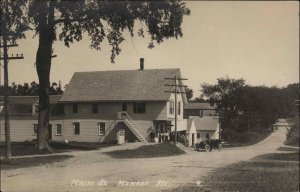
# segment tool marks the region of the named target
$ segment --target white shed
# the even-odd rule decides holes
[[[192,119],[187,119],[187,128],[186,133],[188,140],[188,144],[189,146],[193,146],[196,142],[197,136],[197,132],[195,126],[194,120]]]

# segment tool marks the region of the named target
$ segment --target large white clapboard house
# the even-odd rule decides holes
[[[166,80],[165,77],[181,77],[180,69],[144,69],[143,64],[139,70],[124,70],[108,71],[86,72],[75,72],[65,91],[62,96],[50,95],[50,114],[49,139],[55,141],[99,142],[106,143],[147,142],[156,142],[158,143],[167,142],[174,137],[174,121],[176,112],[178,117],[177,124],[178,138],[187,138],[189,147],[193,145],[203,137],[218,138],[219,130],[218,120],[212,116],[204,121],[205,116],[194,116],[189,115],[184,117],[184,109],[188,105],[186,95],[182,93],[177,95],[177,111],[175,111],[175,95],[165,90],[171,91],[175,87],[166,87],[165,84],[172,84],[171,80]],[[38,96],[11,96],[9,102],[11,138],[13,142],[28,141],[36,139],[37,134],[38,112]],[[4,123],[4,117],[2,112],[0,121],[1,131],[1,142],[5,140]],[[211,127],[205,128],[205,123]],[[181,80],[176,83],[182,85]],[[3,96],[0,103],[3,103]],[[200,121],[204,122],[203,127]]]

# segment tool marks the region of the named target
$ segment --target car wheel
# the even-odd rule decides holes
[[[210,145],[206,144],[205,146],[205,150],[208,152],[209,151],[211,151],[211,149]]]

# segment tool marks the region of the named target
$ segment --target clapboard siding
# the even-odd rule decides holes
[[[33,127],[36,122],[37,124],[37,121],[33,120],[10,120],[10,134],[11,140],[12,142],[29,141],[36,139],[36,135],[34,134],[33,133]],[[5,134],[4,127],[4,123],[5,122],[1,121],[1,141],[5,141]]]
[[[98,113],[92,113],[92,103],[78,103],[78,113],[73,113],[73,108],[72,104],[68,103],[64,104],[65,117],[74,119],[79,118],[84,119],[82,118],[89,119],[94,118],[114,120],[117,119],[117,112],[123,111],[122,110],[122,102],[100,102],[102,103],[97,103]],[[127,102],[127,113],[135,120],[166,120],[167,118],[167,102],[146,102],[146,112],[144,113],[133,113],[133,103],[131,102]]]
[[[202,131],[197,130],[197,133],[200,133],[200,138],[197,138],[197,142],[199,142],[205,140],[206,140],[206,133],[210,134],[209,135],[209,138],[212,139],[219,139],[219,129],[215,131],[212,131],[208,130]]]
[[[77,120],[71,119],[67,119],[69,120],[64,120],[62,127],[62,134],[63,135],[59,136],[54,135],[53,138],[54,141],[60,141],[64,140],[82,142],[99,142],[102,136],[99,135],[98,130],[98,123],[101,122],[105,122],[106,124],[105,129],[106,127],[106,131],[114,121],[107,120],[91,119],[75,119]],[[74,133],[74,123],[79,121],[80,125],[80,134],[78,135]]]
[[[11,141],[13,142],[32,141],[32,140],[37,138],[37,135],[33,133],[34,129],[34,124],[36,124],[39,122],[36,120],[29,120],[24,119],[20,120],[10,120],[10,133]],[[55,121],[50,121],[49,124],[52,124],[52,137],[54,140],[54,138],[56,131],[56,124],[61,124],[64,122],[61,120],[53,120]],[[5,140],[4,121],[1,121],[1,142],[4,142]],[[55,140],[59,140],[59,137],[55,139]]]

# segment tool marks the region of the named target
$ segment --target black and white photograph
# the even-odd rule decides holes
[[[141,1],[119,0],[0,0],[0,139],[1,173],[0,192],[143,192],[236,192],[240,191],[259,192],[299,192],[299,101],[300,97],[299,70],[299,1],[193,1],[171,0]]]

